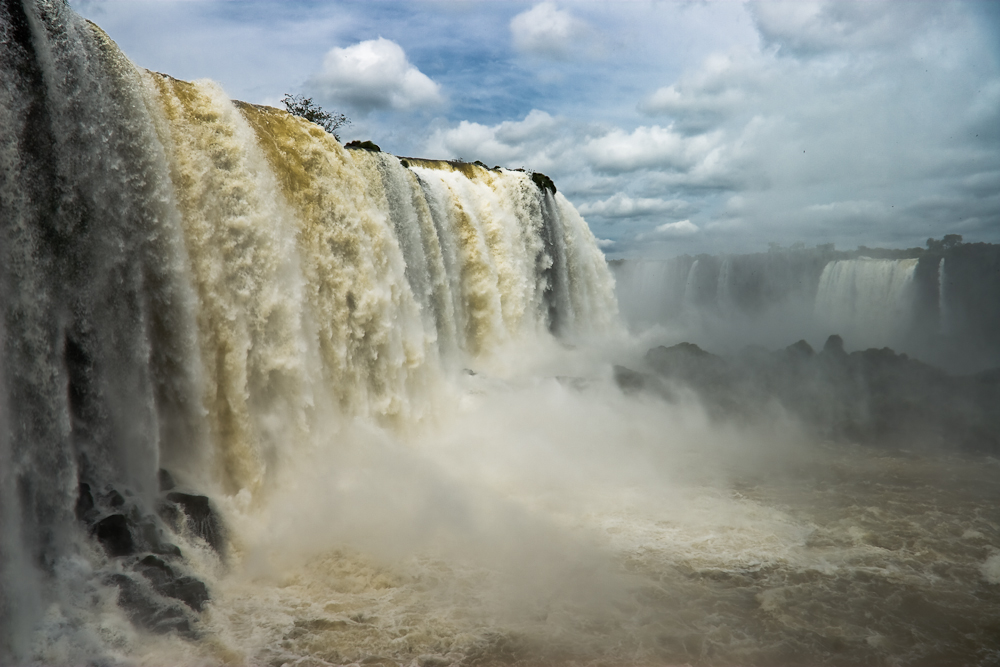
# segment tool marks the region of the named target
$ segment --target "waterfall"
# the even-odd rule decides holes
[[[829,334],[840,333],[851,349],[892,346],[919,348],[917,329],[917,300],[922,292],[915,287],[918,259],[831,259],[831,251],[819,248],[741,255],[680,257],[658,262],[634,260],[617,261],[613,265],[618,279],[617,292],[623,315],[636,332],[655,324],[667,329],[669,341],[691,341],[713,348],[737,350],[750,343],[770,347],[785,346],[801,338],[820,346]],[[947,318],[947,305],[943,296],[943,264],[939,273],[938,299],[943,306],[942,317]]]
[[[183,473],[189,482],[211,492],[257,499],[266,495],[284,461],[311,444],[331,421],[358,419],[392,430],[430,418],[444,377],[464,367],[487,364],[502,346],[557,336],[566,341],[617,328],[613,280],[590,229],[564,196],[540,188],[523,172],[346,150],[318,126],[268,107],[232,102],[214,82],[185,82],[134,67],[101,30],[77,17],[62,1],[0,4],[0,135],[0,342],[0,518],[0,659],[29,655],[28,633],[56,603],[68,629],[92,612],[87,572],[99,567],[76,515],[83,487],[124,493],[126,506],[152,513],[161,466]],[[82,663],[96,639],[76,638]]]
[[[946,335],[951,332],[950,322],[951,318],[946,297],[946,285],[945,258],[941,258],[938,265],[938,304],[939,332]]]
[[[816,317],[832,331],[840,331],[857,347],[881,347],[893,344],[910,329],[915,295],[912,288],[918,259],[892,260],[860,259],[832,261],[825,267],[821,276],[815,303]]]
[[[697,282],[699,265],[702,259],[696,259],[691,265],[689,270],[685,279],[682,300],[683,309],[687,310],[696,309],[698,301],[698,287]]]

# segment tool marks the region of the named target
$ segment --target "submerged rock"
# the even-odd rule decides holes
[[[172,567],[154,555],[148,555],[139,561],[135,566],[135,570],[149,580],[156,592],[163,596],[179,600],[196,611],[202,611],[205,604],[210,598],[206,585],[201,581],[193,577],[178,574]]]
[[[161,468],[158,472],[158,484],[161,492],[171,491],[177,486],[170,472]]]
[[[193,639],[197,637],[194,627],[194,619],[191,613],[179,604],[173,603],[158,596],[132,577],[119,573],[112,573],[105,578],[105,583],[114,586],[118,589],[118,603],[134,623],[150,631],[162,634],[176,632],[182,636]]]
[[[93,531],[95,536],[110,556],[115,557],[130,555],[136,550],[127,518],[122,514],[112,514],[95,523]]]
[[[218,553],[222,553],[224,545],[222,525],[217,515],[212,509],[208,497],[204,496],[177,492],[171,492],[166,495],[167,501],[174,503],[187,518],[187,525],[194,534],[203,539]]]
[[[81,482],[78,488],[78,496],[75,508],[75,514],[77,519],[81,521],[87,521],[93,518],[95,511],[95,501],[89,484]]]

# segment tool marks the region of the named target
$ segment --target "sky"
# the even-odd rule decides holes
[[[608,257],[668,257],[682,254],[757,252],[778,245],[834,243],[838,249],[923,246],[927,238],[960,233],[966,241],[1000,242],[1000,0],[947,1],[881,0],[535,2],[458,0],[393,2],[71,0],[77,12],[101,26],[137,65],[188,80],[217,80],[232,98],[278,107],[284,94],[303,94],[351,119],[340,138],[370,140],[395,155],[464,160],[544,172],[585,217]]]

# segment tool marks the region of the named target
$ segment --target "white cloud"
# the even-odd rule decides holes
[[[831,219],[836,221],[853,218],[872,219],[883,218],[887,213],[885,204],[881,202],[868,200],[847,200],[822,204],[816,204],[805,207],[806,212],[827,219]]]
[[[699,227],[689,220],[683,220],[681,221],[661,224],[649,232],[641,233],[636,236],[637,241],[648,240],[659,238],[676,238],[693,236],[699,232]]]
[[[634,171],[644,169],[687,170],[695,168],[699,163],[709,158],[722,137],[719,133],[705,134],[689,137],[675,131],[670,127],[655,126],[639,127],[630,133],[620,129],[615,129],[601,137],[590,140],[584,148],[584,153],[593,167],[598,170],[612,173]]]
[[[596,240],[597,244],[600,248],[608,248],[613,246],[617,243],[614,240],[597,238]]]
[[[768,67],[762,67],[758,55],[754,53],[715,54],[706,59],[698,69],[686,73],[675,83],[658,89],[639,103],[638,110],[648,115],[666,115],[673,119],[675,129],[688,133],[706,131],[759,102],[759,90],[768,83],[771,73]]]
[[[467,160],[481,160],[487,163],[513,167],[524,166],[543,171],[551,167],[556,156],[569,151],[574,140],[566,133],[564,123],[545,112],[534,109],[522,121],[505,121],[491,127],[474,122],[462,121],[456,127],[436,130],[427,141],[426,150],[429,156],[449,158],[460,157]]]
[[[558,9],[552,2],[543,2],[516,16],[510,21],[510,29],[514,45],[518,50],[529,54],[557,59],[566,59],[578,48],[588,31],[587,24],[567,11]]]
[[[318,91],[323,98],[337,105],[347,105],[363,112],[379,109],[390,109],[401,110],[438,105],[443,102],[440,86],[420,71],[408,61],[403,49],[395,42],[381,38],[369,40],[344,48],[334,47],[326,54],[322,69],[310,79],[310,86]]]
[[[655,198],[642,198],[634,199],[620,192],[605,200],[578,206],[579,211],[584,215],[595,215],[607,218],[628,218],[646,216],[655,214],[674,213],[691,208],[690,204],[680,199],[666,200]]]
[[[755,0],[749,4],[755,22],[762,36],[767,42],[799,55],[819,54],[837,49],[859,50],[895,47],[910,40],[912,36],[928,19],[928,15],[939,11],[934,5],[945,3],[888,2],[845,2],[838,0],[805,0],[765,1]]]

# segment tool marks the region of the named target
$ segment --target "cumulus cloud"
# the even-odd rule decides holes
[[[765,41],[791,53],[801,55],[812,55],[847,49],[853,50],[891,48],[910,40],[914,30],[927,21],[929,12],[934,14],[939,10],[932,6],[940,3],[848,2],[829,0],[760,1],[756,0],[749,5],[757,27]]]
[[[510,21],[510,30],[515,48],[524,53],[556,59],[567,59],[579,47],[579,42],[585,38],[588,31],[587,23],[573,16],[568,10],[559,10],[553,2],[543,2],[516,16]]]
[[[706,59],[699,68],[685,73],[679,80],[672,84],[658,89],[639,103],[638,110],[650,116],[669,116],[672,120],[674,129],[687,134],[704,132],[718,126],[726,120],[759,103],[761,91],[769,84],[773,73],[769,67],[762,67],[758,55],[751,53],[714,54]]]
[[[378,109],[404,110],[438,105],[443,102],[440,86],[409,62],[403,49],[394,42],[380,37],[343,48],[334,47],[326,55],[321,70],[310,79],[309,84],[324,99],[339,105],[346,105],[365,113]]]
[[[888,213],[888,208],[883,202],[867,200],[847,200],[822,204],[815,204],[805,207],[805,212],[825,221],[841,222],[854,219],[871,220],[878,220],[884,218]]]
[[[710,158],[722,137],[717,133],[706,133],[694,136],[686,136],[669,127],[654,126],[640,126],[630,133],[620,129],[615,129],[600,137],[591,139],[584,148],[584,154],[596,170],[612,173],[654,168],[669,170],[690,170]]]
[[[427,154],[440,157],[459,157],[507,166],[518,166],[523,165],[540,170],[550,169],[556,156],[565,154],[574,140],[562,121],[538,109],[530,111],[522,121],[504,121],[496,125],[490,126],[462,120],[457,127],[437,129],[431,136],[426,145]]]
[[[687,202],[679,199],[667,200],[655,198],[632,198],[620,192],[607,199],[591,203],[584,203],[577,207],[583,215],[595,215],[607,218],[630,218],[669,213],[676,213],[690,209],[691,205]]]
[[[636,240],[650,240],[668,238],[689,237],[695,235],[700,231],[698,226],[693,223],[689,220],[683,220],[677,222],[665,223],[655,227],[652,231],[641,233],[636,236]]]

